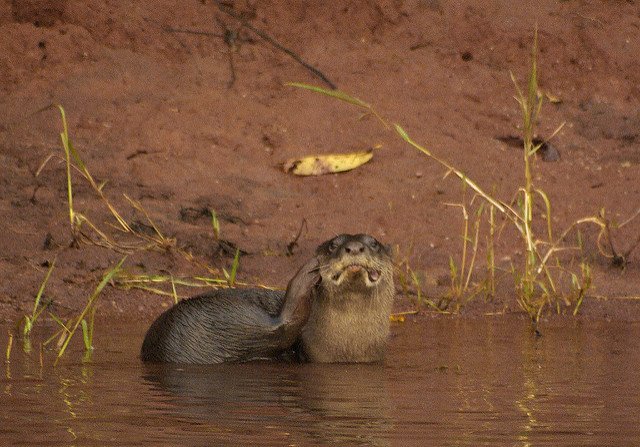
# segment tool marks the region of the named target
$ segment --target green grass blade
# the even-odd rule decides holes
[[[85,350],[88,351],[92,349],[89,332],[88,325],[86,321],[86,319],[82,319],[81,323]]]
[[[59,105],[58,107],[62,115],[63,127],[63,132],[60,134],[65,154],[67,177],[67,193],[69,213],[70,223],[72,229],[75,228],[75,219],[73,207],[73,196],[71,176],[71,156],[69,146],[68,129],[65,112],[63,107]]]
[[[76,163],[78,167],[83,173],[88,174],[88,171],[85,164],[82,161],[69,138],[68,125],[66,118],[66,114],[64,109],[62,105],[56,105],[60,111],[62,119],[63,125],[63,131],[61,135],[65,152],[72,157]]]
[[[24,325],[23,330],[23,335],[24,337],[28,337],[33,327],[33,323],[30,316],[26,315],[25,315],[22,320]]]
[[[220,223],[216,213],[213,209],[210,210],[211,216],[211,221],[215,240],[219,240],[220,236]]]
[[[540,189],[536,189],[537,194],[542,198],[545,204],[546,210],[546,217],[548,237],[550,243],[553,243],[552,227],[551,212],[551,203],[547,195],[544,191]]]
[[[367,103],[359,99],[349,95],[348,94],[338,90],[330,90],[320,87],[308,84],[303,83],[291,82],[286,82],[285,85],[304,89],[323,94],[357,106],[367,109],[371,109],[371,106]]]
[[[230,287],[233,287],[235,283],[237,271],[239,264],[240,249],[236,249],[236,251],[234,259],[229,276],[228,281]]]
[[[10,331],[8,334],[8,341],[6,350],[5,355],[5,362],[10,364],[10,360],[13,342],[13,335]]]
[[[47,283],[53,270],[54,269],[56,260],[54,258],[54,260],[51,264],[47,273],[40,287],[35,300],[34,304],[34,308],[32,313],[32,317],[35,317],[44,291]]]
[[[98,296],[106,285],[119,270],[126,259],[126,256],[119,261],[117,265],[108,271],[103,277],[101,281],[90,297],[87,304],[79,316],[77,317],[76,322],[66,337],[54,363],[55,366],[64,353],[70,341],[78,328],[82,323],[87,313],[91,308]]]
[[[175,282],[172,275],[171,277],[172,295],[174,299],[174,304],[177,304],[179,300],[178,297],[175,285]]]

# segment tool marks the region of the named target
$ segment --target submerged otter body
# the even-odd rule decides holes
[[[391,258],[388,249],[369,235],[340,235],[320,245],[315,256],[300,269],[289,283],[286,293],[261,289],[223,289],[182,301],[160,315],[147,331],[141,352],[141,360],[151,362],[192,363],[206,364],[277,358],[294,354],[302,360],[317,362],[370,362],[382,360],[389,331],[389,316],[394,295]]]

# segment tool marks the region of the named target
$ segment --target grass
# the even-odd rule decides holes
[[[127,289],[137,288],[158,294],[171,296],[174,302],[180,300],[175,285],[213,288],[246,285],[237,281],[237,275],[241,251],[237,250],[229,272],[223,269],[224,278],[218,278],[218,270],[198,260],[190,253],[179,248],[175,239],[165,236],[141,203],[124,194],[124,198],[134,211],[143,217],[146,222],[145,226],[153,230],[148,232],[138,231],[137,226],[129,223],[112,203],[105,192],[106,182],[98,182],[92,175],[71,140],[65,111],[63,107],[58,105],[62,123],[61,139],[66,170],[66,182],[68,214],[72,237],[72,246],[78,247],[83,244],[99,246],[126,255],[116,265],[108,269],[80,312],[66,321],[51,312],[45,312],[57,325],[59,329],[44,342],[42,346],[49,346],[54,343],[57,350],[55,365],[62,358],[75,334],[81,330],[86,360],[90,359],[94,344],[94,332],[98,297],[108,283]],[[173,251],[181,255],[189,262],[203,269],[212,276],[196,276],[189,278],[175,278],[171,275],[135,275],[127,273],[122,267],[127,255],[146,250]],[[75,207],[73,174],[78,174],[87,182],[100,201],[105,206],[113,220],[105,225],[99,225]],[[33,311],[21,319],[22,333],[26,351],[31,352],[30,335],[36,323],[42,316],[48,306],[42,303],[44,290],[55,266],[55,260],[48,271],[35,298]],[[216,214],[212,209],[211,214],[215,240],[220,240],[220,224]],[[39,174],[47,162],[56,155],[49,155],[38,170]],[[170,290],[164,290],[155,286],[162,283],[170,285]],[[10,344],[6,354],[8,362],[10,352]],[[13,333],[9,340],[13,342]]]
[[[9,332],[8,335],[8,340],[7,347],[5,353],[5,363],[10,363],[11,354],[12,350],[13,342],[13,333]]]
[[[70,223],[74,243],[77,247],[82,243],[100,246],[124,254],[130,254],[137,251],[154,249],[166,251],[173,249],[189,260],[193,260],[192,255],[178,248],[175,239],[167,237],[163,234],[144,208],[141,203],[124,194],[123,196],[135,211],[142,215],[153,232],[149,234],[136,230],[134,225],[128,223],[106,195],[105,190],[106,182],[97,183],[70,139],[65,109],[59,104],[57,109],[60,111],[63,129],[60,135],[65,156],[66,170],[67,197]],[[105,206],[115,221],[108,224],[118,232],[111,234],[106,230],[93,222],[87,215],[76,210],[74,203],[72,172],[78,172],[89,184],[91,188]]]
[[[215,240],[218,241],[220,240],[220,223],[216,213],[213,209],[209,211],[211,212],[211,220],[214,237]]]
[[[413,269],[409,262],[410,255],[401,253],[400,247],[396,245],[394,255],[395,263],[394,270],[401,288],[405,296],[413,296],[415,309],[419,309],[425,306],[439,313],[450,313],[440,305],[430,298],[423,288],[423,285],[426,281],[427,275],[426,271],[424,274]]]
[[[63,325],[63,336],[61,337],[62,343],[55,361],[54,365],[56,365],[65,352],[78,327],[82,325],[83,333],[83,338],[86,352],[90,353],[93,349],[93,343],[94,323],[96,304],[97,299],[103,289],[112,278],[120,269],[126,258],[122,258],[116,265],[107,271],[94,291],[90,296],[85,307],[75,319],[72,326],[69,330],[66,325]],[[89,323],[85,319],[89,314]]]
[[[239,264],[240,250],[236,248],[236,251],[232,265],[229,273],[223,268],[223,273],[227,281],[229,287],[234,287],[236,283],[237,269],[238,271]]]
[[[58,105],[62,121],[63,129],[60,135],[65,156],[67,179],[67,190],[69,215],[72,232],[76,245],[83,243],[105,247],[110,250],[126,254],[148,250],[173,251],[179,254],[189,262],[195,264],[214,276],[218,274],[218,270],[197,260],[192,254],[178,247],[176,239],[165,236],[141,203],[124,194],[125,199],[136,212],[144,217],[148,227],[152,229],[151,234],[136,230],[134,226],[126,221],[107,196],[104,190],[106,182],[98,183],[93,177],[74,146],[69,136],[68,126],[64,108]],[[84,214],[79,212],[74,208],[72,172],[78,172],[88,183],[114,219],[114,223],[109,223],[109,227],[116,230],[116,234],[111,234],[94,223]],[[217,241],[220,236],[220,224],[215,211],[211,210],[214,237]],[[213,284],[217,283],[217,279],[213,279],[208,283]],[[123,234],[129,238],[123,239]],[[237,270],[237,260],[234,268]]]
[[[463,216],[462,243],[460,261],[456,263],[453,256],[449,256],[449,266],[451,285],[449,294],[445,296],[443,302],[447,303],[447,307],[450,302],[455,301],[459,309],[463,297],[476,295],[471,292],[471,279],[478,251],[478,247],[480,230],[480,223],[484,210],[484,204],[480,204],[474,214],[476,217],[473,223],[472,235],[470,232],[470,222],[469,213],[464,198],[465,183],[463,185],[463,199],[462,203],[447,203],[446,205],[460,208]],[[468,261],[469,253],[471,249],[471,257]]]
[[[18,324],[22,326],[22,331],[25,349],[26,353],[31,351],[30,339],[30,335],[36,322],[47,307],[47,305],[41,305],[42,297],[45,289],[55,265],[55,259],[51,264],[41,284],[34,301],[34,306],[31,314],[23,317]]]
[[[85,359],[90,359],[90,355],[93,350],[94,327],[97,304],[97,299],[104,288],[120,270],[126,258],[122,258],[115,266],[107,270],[102,279],[88,299],[86,305],[79,314],[66,322],[51,312],[47,312],[50,317],[60,328],[46,341],[41,345],[48,346],[53,340],[58,339],[56,346],[58,351],[54,365],[55,366],[66,351],[69,344],[79,327],[82,329],[85,352]],[[48,304],[42,304],[42,297],[47,283],[55,266],[55,260],[51,264],[34,300],[34,307],[32,313],[21,318],[17,326],[22,326],[23,350],[27,353],[31,353],[31,334],[35,324],[40,318],[44,311],[48,309]],[[14,333],[10,332],[5,361],[9,362]]]
[[[153,275],[141,274],[134,274],[124,270],[119,271],[113,278],[114,285],[126,290],[135,289],[143,290],[160,295],[173,297],[175,302],[180,298],[177,293],[176,286],[191,288],[215,288],[256,286],[263,288],[271,288],[267,286],[258,284],[253,284],[237,281],[237,272],[239,265],[239,252],[236,252],[236,256],[233,261],[229,272],[223,269],[224,278],[215,278],[202,276],[180,277],[175,277],[172,275],[165,275],[157,274]]]
[[[543,98],[539,93],[537,53],[538,47],[536,30],[533,41],[526,89],[521,89],[513,74],[511,74],[522,119],[523,153],[523,184],[517,188],[515,199],[509,202],[496,198],[451,163],[415,141],[401,125],[395,123],[391,125],[368,103],[346,93],[300,83],[289,83],[288,85],[326,95],[355,106],[374,116],[408,145],[443,167],[446,172],[445,176],[452,174],[459,179],[463,186],[463,201],[459,204],[448,204],[461,208],[463,217],[461,254],[457,263],[454,256],[450,257],[451,290],[446,300],[457,302],[459,307],[482,291],[489,297],[495,296],[496,287],[496,264],[495,239],[500,236],[501,228],[498,232],[498,220],[516,230],[523,248],[523,255],[519,265],[513,264],[511,269],[515,284],[515,295],[518,306],[537,322],[545,308],[560,309],[560,302],[573,307],[573,314],[577,313],[592,282],[590,267],[583,263],[579,275],[563,264],[560,254],[577,248],[566,244],[566,237],[580,225],[590,223],[600,227],[602,235],[606,235],[606,222],[598,215],[575,220],[558,238],[554,238],[551,201],[545,192],[534,184],[534,157],[543,144],[534,144],[535,127],[541,110]],[[481,238],[485,240],[486,264],[486,278],[476,287],[471,287],[475,263]],[[484,203],[476,209],[473,223],[464,199],[467,189],[473,193],[472,204],[476,199]],[[481,222],[483,213],[488,213],[489,230],[481,234]],[[544,211],[543,223],[534,213],[540,206]],[[405,271],[411,279],[413,270],[406,264]],[[563,128],[561,124],[549,139]],[[399,282],[408,285],[407,276]],[[413,279],[414,286],[418,287],[417,280]],[[540,235],[537,228],[544,228]],[[570,278],[568,286],[564,283]]]

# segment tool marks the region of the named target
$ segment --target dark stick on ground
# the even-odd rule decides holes
[[[191,34],[208,36],[224,38],[225,36],[224,34],[195,30],[167,27],[163,27],[163,30],[166,32]]]
[[[293,241],[289,242],[287,245],[287,255],[289,256],[293,255],[294,251],[294,250],[298,245],[298,241],[302,234],[303,230],[303,229],[307,228],[307,222],[305,218],[302,219],[301,225],[298,232]]]
[[[319,70],[303,60],[303,59],[291,50],[285,47],[263,31],[256,28],[252,25],[239,14],[218,0],[214,0],[214,3],[220,11],[239,21],[242,25],[279,50],[285,53],[302,65],[313,74],[324,82],[332,89],[337,89],[337,86],[332,82]]]
[[[239,39],[239,33],[227,27],[225,23],[216,16],[216,21],[224,31],[223,37],[224,41],[228,48],[227,53],[229,61],[230,75],[230,79],[227,85],[227,88],[231,88],[235,84],[236,76],[233,55],[233,53],[237,51],[237,47],[236,43]]]
[[[217,19],[218,23],[223,27],[224,33],[223,34],[211,32],[196,30],[179,28],[163,27],[164,32],[181,33],[214,37],[223,38],[228,47],[228,52],[230,71],[230,79],[227,85],[227,88],[231,88],[234,84],[236,79],[235,68],[233,58],[233,54],[237,49],[236,42],[240,40],[238,37],[238,33],[226,27],[221,21]]]

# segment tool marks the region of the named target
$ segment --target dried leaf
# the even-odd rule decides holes
[[[351,170],[369,161],[373,156],[373,149],[365,151],[345,154],[328,154],[324,155],[308,156],[298,159],[290,159],[284,162],[282,166],[284,172],[302,176],[319,175],[342,172]]]
[[[562,103],[562,99],[558,96],[546,90],[540,89],[538,89],[538,96],[541,97],[546,97],[549,102],[553,104],[558,104]]]
[[[392,314],[389,317],[391,322],[398,322],[402,323],[405,322],[405,319],[407,315],[415,315],[419,312],[416,310],[412,310],[410,311],[400,312]]]

